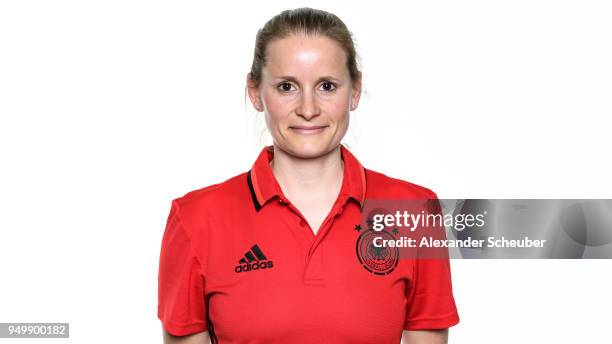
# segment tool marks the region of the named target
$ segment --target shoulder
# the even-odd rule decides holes
[[[222,182],[210,185],[197,189],[186,192],[182,196],[174,198],[172,202],[174,206],[181,210],[183,215],[208,213],[223,208],[233,201],[239,200],[248,189],[246,185],[247,172],[232,177]]]
[[[366,196],[370,198],[392,198],[396,197],[401,198],[437,198],[436,193],[427,187],[403,180],[391,177],[379,172],[364,168],[366,180]]]

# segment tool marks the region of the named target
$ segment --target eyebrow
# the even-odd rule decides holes
[[[330,76],[323,76],[319,78],[316,83],[318,83],[322,81],[330,80],[338,82],[340,81],[340,79]],[[299,82],[295,77],[291,76],[280,76],[278,77],[273,78],[276,79],[282,79],[294,82],[299,84]]]

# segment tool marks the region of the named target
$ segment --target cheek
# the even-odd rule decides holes
[[[343,100],[335,103],[330,107],[328,112],[333,119],[338,125],[340,127],[347,126],[349,119],[349,102]]]
[[[338,133],[340,136],[344,136],[348,130],[349,124],[349,115],[348,113],[343,117],[341,118],[339,124]]]
[[[264,103],[264,108],[266,115],[267,120],[269,125],[274,126],[272,127],[278,126],[279,123],[285,119],[287,113],[286,108],[286,104],[282,100],[277,97],[267,95],[263,95],[262,99]]]
[[[351,101],[350,96],[350,92],[343,90],[331,98],[327,103],[328,112],[334,116],[339,119],[344,116],[348,115],[350,108],[350,103]]]

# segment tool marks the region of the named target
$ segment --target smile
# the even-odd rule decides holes
[[[327,127],[328,126],[291,126],[290,129],[295,132],[301,134],[311,135],[312,134],[318,134],[324,131]]]

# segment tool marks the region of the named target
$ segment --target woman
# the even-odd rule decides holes
[[[436,198],[436,194],[426,188],[365,169],[341,142],[349,126],[349,112],[357,108],[361,91],[361,74],[357,68],[356,55],[350,33],[340,19],[327,12],[303,8],[283,12],[272,19],[258,32],[252,69],[247,78],[248,95],[256,110],[264,113],[274,144],[263,149],[250,170],[216,185],[193,191],[173,201],[162,243],[160,259],[158,317],[163,323],[165,343],[252,343],[399,343],[402,337],[408,343],[444,343],[447,339],[447,328],[459,322],[452,292],[448,260],[426,261],[401,261],[389,271],[378,273],[359,263],[355,245],[361,231],[361,210],[366,198]]]

